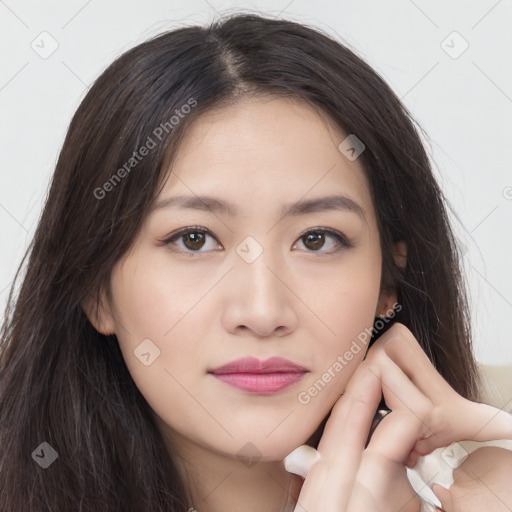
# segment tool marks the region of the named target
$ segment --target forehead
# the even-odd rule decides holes
[[[330,118],[317,112],[306,103],[296,99],[268,98],[245,99],[234,105],[202,114],[190,125],[181,142],[173,161],[172,170],[157,201],[176,195],[205,195],[219,197],[237,205],[237,213],[244,215],[263,207],[281,209],[282,205],[306,199],[329,195],[341,194],[360,205],[370,218],[374,215],[372,200],[363,166],[358,160],[349,161],[337,147],[347,136]]]

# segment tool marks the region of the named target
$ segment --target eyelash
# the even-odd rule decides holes
[[[306,252],[317,253],[324,255],[328,255],[340,252],[345,249],[349,249],[354,247],[354,244],[343,235],[337,231],[329,228],[322,228],[312,228],[305,231],[296,239],[299,241],[307,235],[312,233],[319,234],[326,234],[331,236],[336,239],[338,243],[338,247],[329,251],[318,250],[318,251],[309,250]],[[194,233],[200,233],[210,235],[216,240],[218,239],[207,229],[200,226],[188,226],[190,227],[183,228],[173,233],[164,239],[159,241],[162,245],[169,246],[170,251],[182,254],[189,257],[193,257],[197,254],[211,252],[209,251],[195,251],[178,249],[170,247],[171,244],[185,234]]]

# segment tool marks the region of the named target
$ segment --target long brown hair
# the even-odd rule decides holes
[[[468,309],[456,246],[447,215],[447,204],[433,174],[415,122],[382,78],[352,51],[316,29],[286,20],[244,14],[228,16],[205,27],[188,27],[166,32],[124,53],[100,75],[81,103],[69,127],[35,235],[16,274],[15,283],[23,276],[21,287],[12,286],[1,335],[0,376],[0,512],[97,512],[186,510],[186,488],[154,422],[149,407],[128,372],[115,335],[106,336],[93,329],[81,306],[86,297],[100,298],[100,290],[108,290],[111,269],[132,244],[168,174],[164,163],[168,155],[173,155],[188,126],[203,113],[253,94],[298,98],[332,118],[346,134],[355,134],[367,147],[360,157],[368,178],[378,220],[383,258],[383,286],[395,286],[402,309],[399,319],[411,330],[437,369],[458,393],[473,400],[477,395],[477,372],[471,349],[471,333]],[[45,441],[58,453],[58,459],[45,470],[36,463],[32,453]],[[392,243],[402,240],[407,243],[407,265],[403,270],[395,265],[392,256]],[[156,143],[139,159],[141,146],[151,146],[148,137]]]

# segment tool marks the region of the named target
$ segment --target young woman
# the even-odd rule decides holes
[[[407,479],[406,468],[434,449],[465,438],[479,441],[512,437],[511,415],[477,402],[479,390],[463,282],[445,203],[410,115],[382,79],[356,55],[321,32],[289,21],[239,14],[204,27],[188,27],[165,33],[126,52],[96,80],[72,119],[17,295],[12,287],[2,337],[0,368],[0,507],[1,512],[138,511],[302,511],[419,510],[422,504]],[[503,502],[508,491],[499,478],[512,476],[509,451],[499,450],[500,458],[485,455],[477,465],[488,473],[473,477],[472,504],[490,486]],[[302,445],[316,451],[302,477],[288,471],[282,459]],[[437,489],[446,510],[460,510],[454,493]],[[374,414],[385,405],[392,411],[378,424],[368,442]]]

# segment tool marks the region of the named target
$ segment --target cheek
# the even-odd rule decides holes
[[[131,262],[112,273],[112,286],[116,299],[115,303],[116,319],[121,325],[120,331],[129,333],[129,338],[140,343],[141,339],[153,337],[156,339],[167,340],[183,321],[187,321],[188,317],[206,294],[214,281],[215,276],[199,276],[195,274],[183,276],[179,269],[173,268],[163,254],[155,256],[141,254],[136,261]]]
[[[325,334],[323,338],[327,346],[342,349],[347,340],[358,335],[364,328],[372,326],[379,296],[381,272],[379,260],[359,253],[349,257],[339,265],[320,272],[309,278],[307,288],[302,293],[307,303],[323,322],[326,328],[320,331]]]
[[[168,402],[168,388],[173,386],[174,381],[171,376],[179,368],[179,383],[186,387],[193,384],[186,380],[191,378],[192,372],[186,370],[197,360],[198,346],[192,341],[196,339],[191,322],[195,306],[207,290],[207,282],[202,286],[185,286],[176,275],[169,275],[156,260],[138,265],[130,262],[119,269],[115,270],[112,275],[112,287],[115,298],[114,311],[117,328],[117,336],[124,360],[138,388],[149,402]],[[175,357],[179,353],[179,362]],[[167,394],[162,396],[166,388]]]
[[[298,397],[302,404],[311,404],[315,410],[322,403],[322,407],[330,408],[343,392],[348,381],[364,357],[371,338],[380,286],[380,261],[376,258],[370,258],[365,262],[360,258],[354,258],[337,272],[316,281],[317,285],[312,292],[308,293],[308,303],[312,305],[312,309],[320,318],[322,325],[318,328],[318,320],[316,320],[317,329],[310,328],[311,339],[315,341],[314,351],[315,371],[301,388],[303,395]]]

